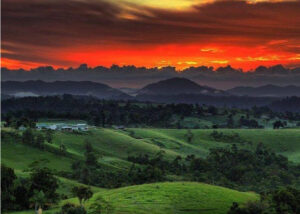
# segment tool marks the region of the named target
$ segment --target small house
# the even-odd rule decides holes
[[[72,131],[73,130],[71,126],[65,125],[66,126],[62,126],[61,129],[63,131]]]
[[[79,131],[79,129],[77,125],[73,125],[71,126],[72,130],[73,131]]]
[[[27,130],[26,129],[26,127],[22,125],[22,126],[19,127],[18,130],[23,131]]]
[[[115,129],[120,130],[124,130],[125,128],[125,126],[121,125],[118,125],[114,126]]]
[[[49,125],[45,124],[37,124],[36,127],[38,130],[42,130],[49,129]]]
[[[49,129],[52,130],[57,130],[57,125],[53,124],[49,126]]]
[[[77,124],[76,127],[77,127],[79,131],[87,131],[88,129],[88,128],[87,124]]]

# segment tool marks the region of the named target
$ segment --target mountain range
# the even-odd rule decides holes
[[[273,85],[263,85],[265,86],[257,87],[242,87],[244,86],[237,87],[227,90],[227,92],[233,95],[243,96],[262,97],[277,97],[296,96],[300,96],[300,87],[291,85],[287,86],[282,86],[284,87]]]
[[[127,88],[115,89],[105,84],[88,81],[64,81],[46,82],[38,80],[36,81],[31,80],[23,82],[13,81],[6,81],[2,82],[2,99],[13,97],[58,95],[67,94],[86,96],[90,96],[102,99],[127,100],[148,101],[160,103],[194,103],[221,106],[225,105],[229,106],[244,107],[255,106],[253,105],[261,106],[266,105],[283,97],[292,96],[300,96],[300,87],[294,86],[288,86],[284,87],[272,85],[268,85],[256,88],[252,87],[236,87],[226,91],[200,85],[186,78],[175,77],[175,78],[168,79],[149,84],[140,89],[133,89]]]
[[[213,96],[223,96],[228,94],[225,91],[219,90],[205,86],[202,86],[190,80],[185,78],[176,77],[170,79],[164,80],[154,83],[147,85],[141,89],[137,92],[137,95],[141,96],[142,95],[171,95],[190,94],[199,94]]]
[[[1,90],[2,88],[2,94],[4,94],[18,97],[31,96],[37,96],[56,95],[67,94],[92,96],[103,99],[109,99],[116,98],[114,99],[123,98],[129,98],[130,96],[117,89],[112,88],[109,86],[104,84],[87,81],[75,82],[77,81],[64,81],[46,82],[38,80],[39,81],[24,81],[26,82],[10,81],[2,82]]]

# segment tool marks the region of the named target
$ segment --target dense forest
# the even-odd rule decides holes
[[[212,106],[193,104],[162,104],[145,102],[127,101],[102,100],[89,97],[81,97],[69,95],[61,96],[33,97],[20,98],[18,99],[13,98],[2,101],[2,116],[8,124],[12,118],[20,118],[24,117],[29,118],[35,121],[40,118],[44,118],[79,119],[88,121],[92,125],[106,127],[114,125],[137,126],[146,126],[172,128],[184,128],[180,122],[187,117],[201,118],[207,116],[221,116],[225,118],[226,122],[208,128],[228,127],[231,128],[245,127],[254,128],[261,128],[256,120],[264,116],[268,120],[276,118],[287,120],[292,120],[296,121],[300,120],[300,114],[291,112],[274,112],[268,107],[254,107],[250,109],[240,109],[223,107],[219,108]],[[238,124],[233,124],[232,119],[237,113],[244,114],[239,119]],[[175,123],[173,118],[177,118]]]

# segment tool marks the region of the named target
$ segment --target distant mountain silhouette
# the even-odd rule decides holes
[[[2,82],[2,93],[7,95],[20,97],[25,96],[58,95],[62,94],[83,95],[87,95],[92,96],[103,99],[128,99],[131,97],[124,93],[119,90],[112,88],[104,84],[87,81],[78,81],[80,82],[72,81],[63,81],[47,82],[36,80],[38,81],[27,81],[23,82],[11,81]]]
[[[227,90],[228,93],[235,95],[244,96],[263,97],[269,96],[272,97],[276,97],[295,96],[300,96],[300,87],[298,86],[291,86],[293,85],[283,87],[274,85],[264,85],[266,86],[256,87],[237,87]]]
[[[294,97],[289,97],[279,100],[277,100],[271,103],[269,106],[273,111],[282,112],[300,112],[300,97],[298,97],[292,96]]]
[[[144,87],[137,92],[138,96],[147,95],[172,95],[193,94],[199,94],[204,95],[217,96],[226,95],[227,93],[221,90],[219,90],[212,88],[204,86],[201,86],[194,82],[190,80],[185,78],[176,77],[170,79],[164,80],[154,83],[148,85]]]
[[[144,95],[139,95],[134,98],[139,101],[145,102],[164,103],[172,104],[173,103],[180,104],[178,103],[195,104],[200,104],[211,105],[221,107],[227,106],[228,107],[246,108],[250,108],[254,106],[264,106],[268,105],[274,101],[281,99],[277,97],[257,97],[235,96],[216,96],[197,94],[189,94],[167,95],[150,95],[142,94]]]

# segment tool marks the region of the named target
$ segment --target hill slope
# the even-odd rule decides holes
[[[220,90],[219,90],[204,86],[201,86],[194,82],[188,79],[184,78],[173,78],[169,79],[150,84],[138,91],[138,95],[144,95],[142,94],[151,95],[168,95],[189,94],[194,94],[213,95],[222,95],[226,94],[226,93]]]
[[[215,214],[226,214],[233,202],[244,203],[250,200],[257,200],[258,196],[253,193],[240,192],[225,188],[201,183],[189,182],[176,182],[170,183],[160,183],[140,185],[127,187],[108,191],[94,195],[88,204],[99,203],[98,197],[103,197],[113,208],[113,213],[136,214],[172,214],[176,213],[183,214],[194,214],[198,213]]]
[[[158,183],[133,186],[109,190],[93,189],[94,193],[93,197],[86,203],[86,206],[88,213],[94,211],[93,206],[96,205],[109,206],[110,208],[108,212],[104,212],[102,213],[119,214],[176,214],[197,214],[201,213],[206,214],[226,214],[233,202],[237,202],[241,204],[259,199],[257,194],[249,192],[241,192],[217,186],[210,185],[202,183],[190,182],[166,182],[164,183]],[[73,198],[62,201],[59,205],[62,205],[68,202],[78,204],[78,198]],[[56,213],[60,208],[54,206],[51,210],[46,210],[42,213],[52,214]],[[33,210],[26,210],[28,211],[10,212],[12,214],[28,214],[33,213]]]
[[[284,87],[272,85],[264,85],[266,86],[256,87],[237,87],[227,90],[230,94],[242,96],[247,96],[262,97],[267,96],[276,97],[295,96],[300,96],[300,87],[298,86],[286,86]]]
[[[180,155],[184,157],[191,154],[202,157],[208,154],[210,148],[231,146],[234,143],[243,148],[254,150],[257,144],[261,142],[275,152],[284,155],[296,163],[300,163],[300,133],[299,129],[283,129],[277,130],[267,129],[218,129],[217,131],[222,133],[226,136],[231,136],[238,134],[239,137],[233,139],[229,142],[225,139],[214,139],[210,134],[215,130],[209,129],[191,129],[193,135],[192,140],[188,142],[186,129],[143,129],[139,128],[122,130],[102,129],[97,128],[85,134],[81,134],[62,132],[55,132],[53,144],[49,145],[54,149],[58,149],[61,142],[67,147],[68,157],[62,157],[46,151],[42,151],[19,142],[13,141],[8,138],[2,139],[2,162],[8,166],[20,170],[27,169],[29,165],[34,161],[46,159],[48,160],[47,166],[58,171],[70,171],[71,164],[76,160],[84,158],[84,143],[87,138],[91,142],[95,150],[101,155],[98,160],[103,167],[116,170],[130,169],[131,162],[127,161],[127,156],[137,156],[140,154],[146,154],[153,156],[161,150],[165,150],[165,157],[172,161],[176,156]]]
[[[11,81],[2,82],[2,93],[10,95],[19,96],[28,96],[51,95],[69,94],[76,95],[89,95],[94,96],[100,98],[126,98],[131,97],[116,89],[114,89],[104,84],[87,81],[76,82],[74,81],[57,81],[53,82],[35,81],[27,81],[23,82]]]

